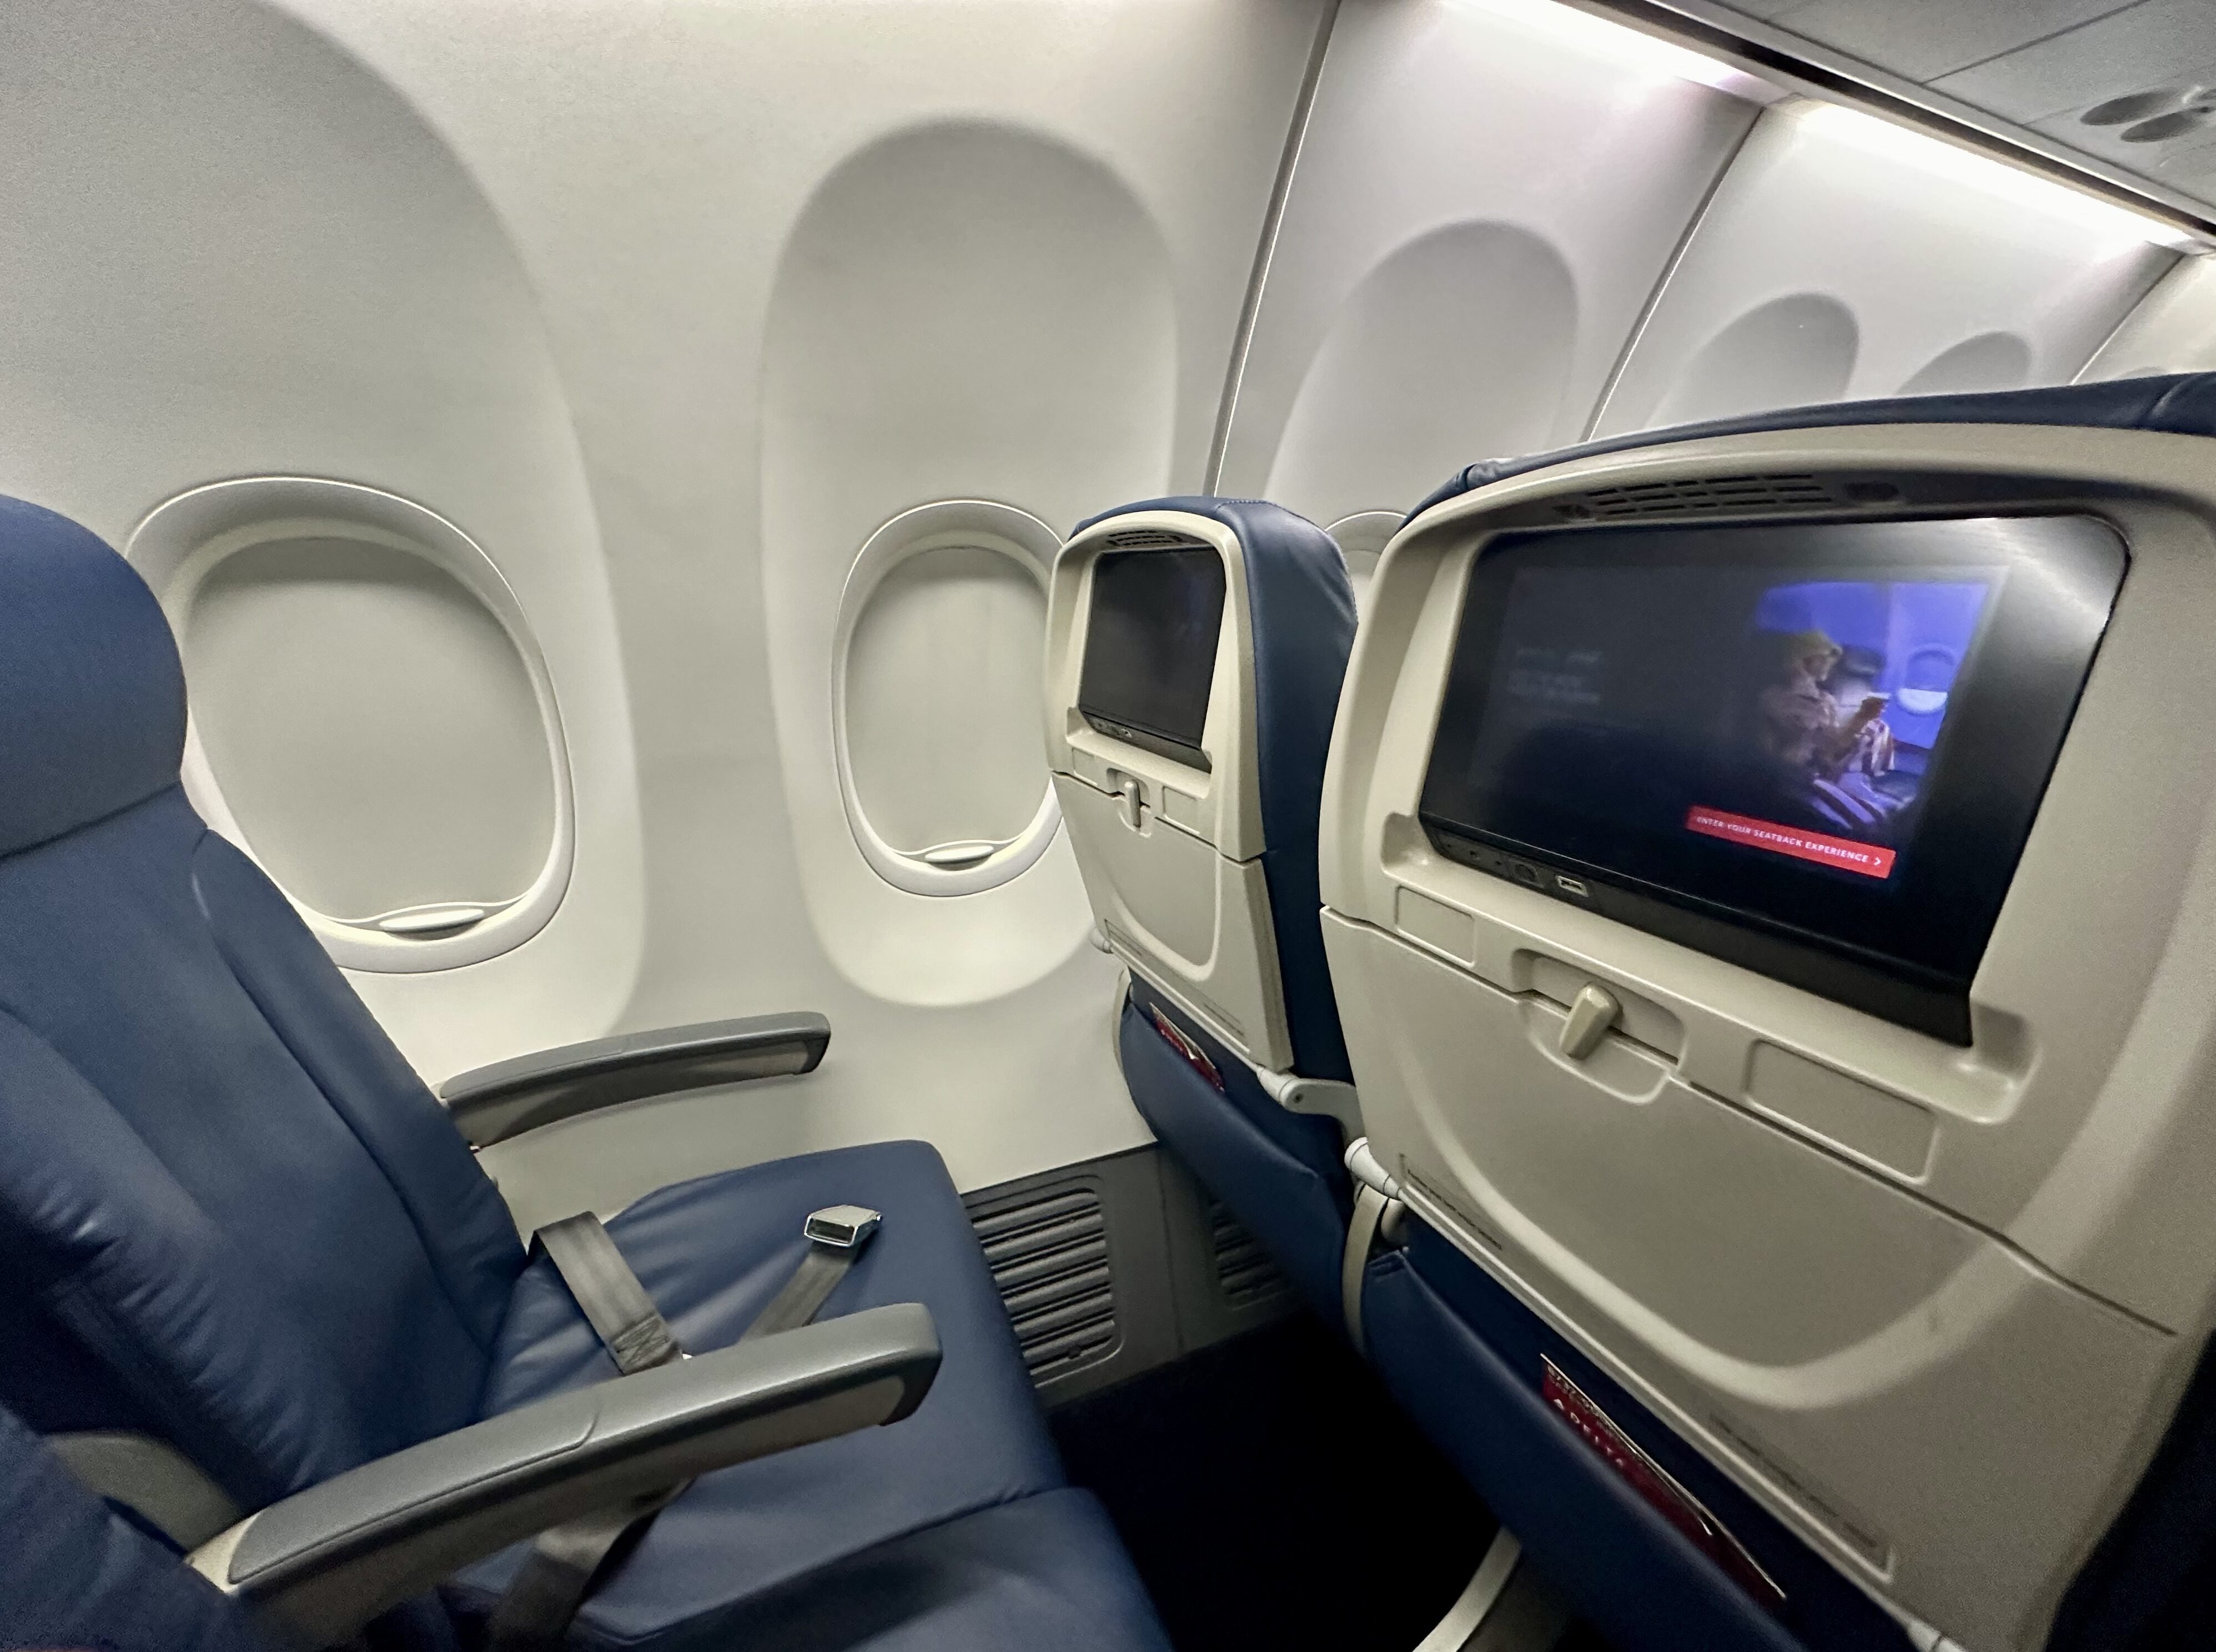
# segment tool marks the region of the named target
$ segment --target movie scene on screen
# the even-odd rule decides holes
[[[1777,569],[1713,567],[1701,569],[1531,568],[1517,575],[1508,605],[1476,765],[1499,765],[1511,790],[1545,799],[1570,814],[1653,836],[1685,832],[1868,878],[1891,879],[1916,833],[1924,789],[1942,759],[1949,707],[2002,574],[1996,568],[1936,569],[1913,580],[1781,578]]]

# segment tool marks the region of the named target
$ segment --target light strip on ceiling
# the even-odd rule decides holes
[[[2098,235],[2124,236],[2202,256],[2216,251],[2216,243],[2196,227],[2134,208],[2099,180],[2072,182],[2073,169],[2059,161],[2046,166],[2013,160],[1987,146],[1981,133],[1953,142],[1912,119],[1872,113],[1853,101],[1861,88],[1820,64],[1784,57],[1649,0],[1457,0],[1458,4],[1484,11],[1645,76],[1674,77],[1709,86],[1750,101],[1770,105],[1797,93],[1834,112],[1842,123],[1862,123],[1861,141],[1917,160],[1924,169],[1979,184],[2036,210],[2056,213]],[[1657,30],[1713,34],[1733,58],[1748,52],[1751,67],[1614,16],[1609,11],[1654,18]]]
[[[1768,103],[1785,95],[1782,91],[1733,64],[1678,43],[1552,0],[1460,0],[1468,9],[1486,12],[1591,56],[1649,77],[1677,79],[1704,84],[1748,101]]]
[[[2121,243],[2151,243],[2182,251],[2207,252],[2207,245],[2180,227],[2002,160],[1892,120],[1840,104],[1814,103],[1797,118],[1825,136],[1912,165],[1929,174],[2010,201],[2028,210],[2065,220],[2090,234]]]

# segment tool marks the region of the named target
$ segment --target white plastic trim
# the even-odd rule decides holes
[[[1356,599],[1357,612],[1367,605],[1369,587],[1384,548],[1397,531],[1403,519],[1403,513],[1388,510],[1367,510],[1342,517],[1329,525],[1325,531],[1339,548]]]
[[[1339,1125],[1345,1141],[1367,1140],[1356,1085],[1341,1081],[1312,1078],[1259,1066],[1252,1067],[1263,1089],[1285,1110],[1299,1115],[1328,1116]]]
[[[886,842],[866,817],[854,782],[846,737],[846,685],[849,648],[860,616],[878,585],[902,562],[918,554],[949,548],[982,549],[1000,554],[1024,568],[1046,593],[1061,536],[1038,519],[1013,507],[986,501],[955,500],[918,506],[889,519],[867,539],[848,574],[840,602],[831,660],[833,741],[842,803],[852,834],[865,862],[882,880],[909,894],[955,897],[988,890],[1014,879],[1042,858],[1061,826],[1061,811],[1050,774],[1042,773],[1042,800],[1028,824],[1013,838],[993,844],[988,851],[951,866],[934,863],[950,858],[948,851],[985,845],[978,843],[897,847]]]
[[[156,507],[128,536],[124,554],[154,590],[182,646],[187,620],[201,583],[222,560],[250,546],[286,539],[333,537],[379,545],[421,557],[457,580],[495,615],[526,667],[548,742],[556,816],[547,859],[525,892],[506,900],[440,902],[434,912],[459,918],[468,907],[483,906],[483,916],[458,926],[427,930],[409,921],[432,908],[347,918],[323,912],[286,894],[327,952],[343,968],[387,973],[428,973],[480,962],[510,950],[539,932],[552,917],[567,891],[576,849],[572,779],[559,709],[549,672],[517,597],[487,554],[455,525],[422,506],[376,488],[323,478],[276,476],[236,479],[194,488]],[[208,825],[260,863],[247,834],[223,796],[194,725],[188,723],[182,777],[188,797]]]

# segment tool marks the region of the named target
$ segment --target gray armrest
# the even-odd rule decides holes
[[[484,1146],[562,1119],[646,1096],[813,1071],[823,1058],[832,1033],[827,1018],[813,1012],[791,1012],[629,1034],[538,1052],[454,1076],[438,1091],[456,1126],[474,1145]]]
[[[313,1647],[342,1643],[379,1612],[433,1585],[465,1563],[577,1516],[737,1463],[907,1416],[920,1404],[938,1370],[941,1352],[928,1309],[910,1304],[884,1306],[746,1342],[535,1403],[362,1465],[263,1509],[193,1551],[188,1563],[225,1590],[255,1602]]]

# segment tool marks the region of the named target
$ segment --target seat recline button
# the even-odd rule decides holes
[[[1573,1060],[1582,1060],[1591,1054],[1618,1018],[1621,1006],[1614,995],[1590,983],[1581,989],[1571,1005],[1562,1029],[1559,1048],[1561,1054]]]

